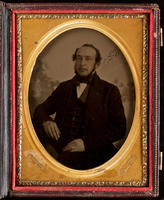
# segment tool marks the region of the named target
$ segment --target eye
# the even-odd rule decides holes
[[[92,60],[92,57],[87,56],[84,58],[88,61]]]
[[[81,61],[82,59],[82,57],[80,56],[76,56],[76,60]]]

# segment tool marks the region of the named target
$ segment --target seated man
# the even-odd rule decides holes
[[[41,142],[46,147],[48,143],[55,148],[56,152],[55,159],[66,166],[75,169],[88,169],[99,166],[110,159],[117,151],[117,150],[112,143],[124,137],[126,129],[126,121],[123,107],[120,94],[118,88],[112,84],[100,79],[96,72],[96,67],[100,64],[101,58],[99,50],[91,44],[85,44],[77,49],[72,57],[75,62],[75,76],[70,80],[61,83],[46,101],[44,102],[36,108],[34,115],[33,123],[37,134]],[[53,119],[49,116],[55,113],[55,119]]]

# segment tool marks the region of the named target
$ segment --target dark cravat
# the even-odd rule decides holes
[[[74,82],[77,86],[78,85],[81,83],[85,83],[90,84],[92,81],[94,74],[95,73],[91,74],[90,75],[86,77],[82,77],[76,74],[76,76],[74,78]]]

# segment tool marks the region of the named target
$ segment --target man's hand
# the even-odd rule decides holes
[[[67,144],[63,149],[63,151],[76,152],[84,152],[85,150],[85,148],[84,143],[82,139],[76,139],[72,141]]]
[[[49,137],[51,138],[55,138],[57,141],[59,139],[60,135],[61,134],[59,129],[56,123],[52,121],[45,121],[44,123],[43,121],[43,126],[44,130]]]

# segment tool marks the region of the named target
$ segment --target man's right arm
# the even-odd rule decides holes
[[[53,138],[57,140],[59,139],[60,135],[60,131],[57,125],[52,119],[50,116],[50,115],[55,113],[57,111],[58,101],[59,103],[60,91],[60,87],[59,87],[50,95],[52,96],[48,97],[46,101],[39,105],[36,109],[34,113],[33,122],[35,127],[39,127],[44,129],[45,132],[49,138]]]

